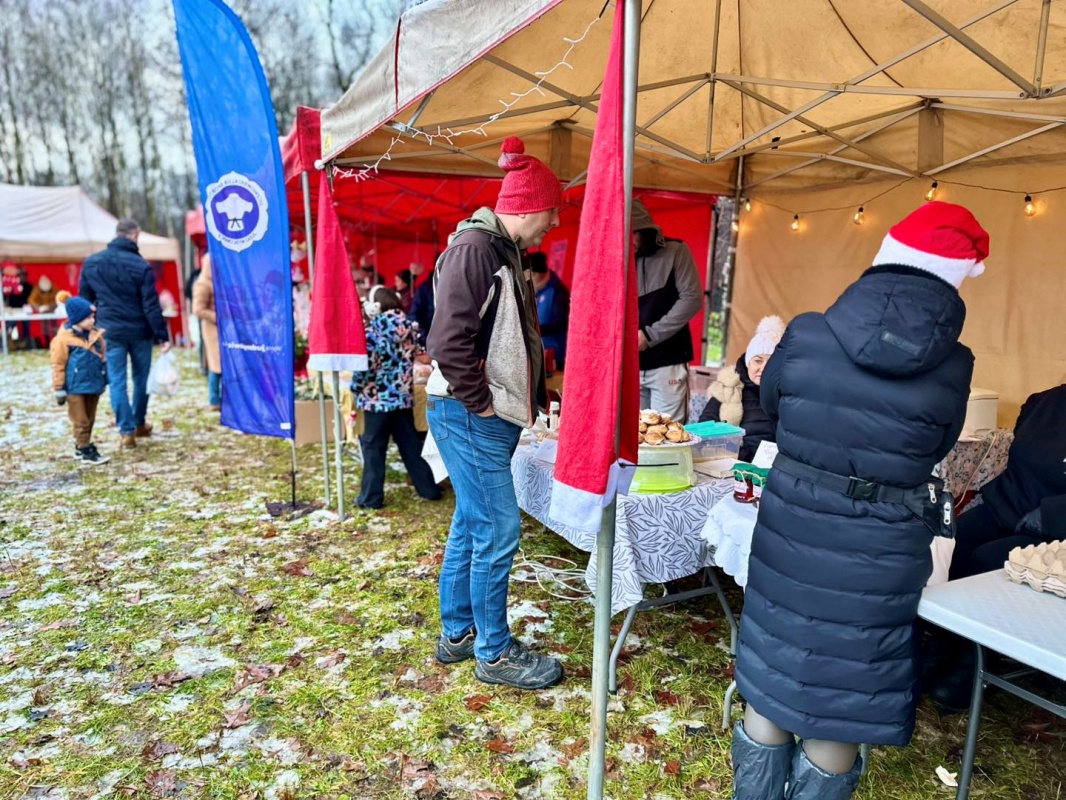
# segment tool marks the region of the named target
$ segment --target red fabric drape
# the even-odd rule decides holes
[[[600,529],[602,510],[613,489],[617,459],[636,462],[639,407],[639,366],[637,342],[637,285],[632,253],[624,259],[624,245],[630,234],[625,225],[625,195],[623,181],[623,122],[622,118],[624,3],[618,3],[596,125],[575,260],[567,361],[563,389],[562,419],[556,464],[551,516],[579,529],[596,531]],[[620,445],[616,452],[615,437],[619,418],[621,422]]]

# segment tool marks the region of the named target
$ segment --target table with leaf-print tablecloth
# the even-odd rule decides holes
[[[612,595],[612,614],[630,608],[642,600],[644,585],[651,583],[662,583],[697,574],[705,567],[713,565],[713,560],[700,536],[708,511],[723,498],[732,494],[733,480],[715,480],[698,475],[699,484],[685,491],[667,494],[632,494],[619,497],[614,555]],[[512,462],[512,471],[519,507],[579,549],[591,553],[586,572],[586,583],[595,592],[596,578],[596,534],[577,530],[549,517],[554,465],[534,458],[530,447],[518,447]]]

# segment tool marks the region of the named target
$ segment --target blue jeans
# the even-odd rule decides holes
[[[510,569],[519,544],[520,517],[511,471],[511,459],[519,440],[521,427],[494,416],[485,418],[470,413],[458,400],[433,397],[428,401],[427,414],[430,427],[456,494],[456,505],[440,575],[440,605],[443,633],[454,641],[476,628],[475,657],[482,661],[495,661],[512,641],[507,618],[507,599]]]
[[[209,405],[214,406],[220,406],[222,401],[222,387],[221,374],[208,371],[207,378],[209,401]]]
[[[136,428],[144,425],[148,406],[147,381],[151,366],[153,343],[152,339],[124,340],[106,338],[106,353],[110,400],[121,435],[132,435]],[[132,405],[128,394],[127,381],[127,358],[131,365],[133,386]]]
[[[425,499],[436,500],[441,499],[441,491],[433,477],[432,469],[421,456],[422,444],[415,427],[412,409],[400,409],[387,412],[364,411],[365,428],[360,440],[363,457],[363,468],[360,491],[357,501],[358,507],[375,509],[383,507],[387,450],[390,438],[395,441],[401,457],[417,493]]]

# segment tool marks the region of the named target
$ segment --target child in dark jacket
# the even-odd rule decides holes
[[[103,329],[96,328],[95,307],[82,297],[72,297],[66,302],[67,320],[51,343],[51,362],[55,395],[58,404],[67,406],[75,438],[75,457],[84,465],[99,465],[108,462],[109,458],[100,454],[91,439],[99,398],[108,384]]]

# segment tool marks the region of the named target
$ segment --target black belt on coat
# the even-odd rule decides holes
[[[943,481],[932,477],[922,485],[909,488],[902,488],[853,477],[847,477],[807,465],[779,452],[773,463],[773,468],[793,477],[830,490],[859,501],[892,503],[905,506],[914,516],[923,521],[935,535],[953,538],[955,529],[954,502],[952,495],[945,490]]]

